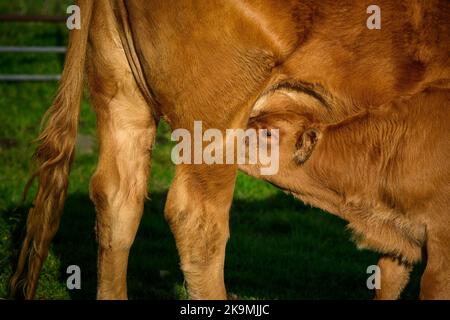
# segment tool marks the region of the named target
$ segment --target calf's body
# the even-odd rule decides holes
[[[450,99],[450,90],[440,89],[428,89],[421,93],[395,101],[374,109],[364,111],[336,124],[326,124],[316,120],[300,106],[279,105],[272,108],[268,106],[248,122],[251,128],[279,129],[280,171],[274,176],[260,176],[287,191],[307,203],[326,210],[347,220],[359,247],[374,249],[384,255],[379,264],[382,269],[382,287],[377,293],[377,298],[397,298],[406,284],[412,265],[421,259],[425,248],[428,259],[421,293],[423,298],[450,298],[450,162],[450,114],[448,110]],[[257,166],[244,165],[240,168],[252,175],[259,176]]]

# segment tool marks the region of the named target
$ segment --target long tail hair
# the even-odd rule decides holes
[[[78,0],[76,4],[80,7],[81,28],[70,31],[68,47],[63,71],[57,94],[51,106],[46,113],[43,120],[45,126],[38,139],[38,146],[34,154],[37,167],[35,172],[28,182],[25,190],[25,194],[36,177],[38,181],[38,190],[32,207],[29,211],[26,227],[26,232],[20,252],[16,270],[10,280],[10,296],[19,298],[33,299],[37,286],[42,265],[48,254],[50,244],[59,226],[68,185],[70,168],[74,155],[81,100],[83,91],[85,62],[90,22],[92,13],[94,0]]]

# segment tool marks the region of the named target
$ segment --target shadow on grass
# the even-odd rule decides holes
[[[352,243],[342,221],[336,218],[305,206],[282,193],[261,201],[235,200],[232,207],[230,224],[231,236],[227,249],[227,258],[225,276],[228,290],[240,297],[249,298],[294,299],[370,299],[374,293],[366,288],[366,267],[377,262],[377,254],[365,251],[357,251]],[[166,193],[151,193],[151,200],[146,203],[145,210],[135,242],[131,251],[128,270],[128,290],[130,299],[177,299],[176,287],[184,282],[178,264],[178,256],[172,235],[163,215]],[[64,214],[59,231],[53,242],[52,252],[60,259],[60,281],[64,284],[67,277],[66,268],[70,265],[79,265],[82,271],[82,289],[69,291],[71,299],[94,299],[96,288],[96,266],[97,246],[95,236],[95,209],[86,194],[72,194],[67,199]],[[419,278],[422,267],[417,267],[410,283],[403,296],[407,299],[417,298]],[[13,230],[15,250],[19,248],[19,227]],[[25,218],[22,214],[16,226],[23,226]],[[26,212],[26,208],[19,208],[16,212]]]

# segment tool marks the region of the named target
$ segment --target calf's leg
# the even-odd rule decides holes
[[[412,270],[412,265],[402,262],[398,259],[394,258],[391,256],[382,256],[378,262],[378,266],[380,269],[381,274],[381,278],[380,289],[376,289],[375,300],[394,300],[399,299],[402,292],[409,280],[410,274]]]
[[[445,229],[444,231],[445,225],[441,225],[438,230],[434,229],[433,227],[429,228],[427,243],[426,247],[427,253],[427,264],[421,280],[421,284],[420,299],[450,299],[450,234]]]

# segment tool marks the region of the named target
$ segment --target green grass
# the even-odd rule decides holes
[[[344,222],[321,211],[307,207],[264,182],[239,174],[231,214],[231,238],[228,244],[225,271],[227,289],[242,298],[255,299],[370,299],[374,293],[366,288],[366,267],[377,262],[377,255],[371,252],[357,250],[351,241]],[[51,102],[56,89],[56,83],[0,83],[0,297],[7,296],[7,283],[12,271],[26,215],[31,199],[22,204],[20,200],[23,188],[31,170],[30,157],[33,151],[32,141],[38,134],[41,117]],[[37,297],[41,299],[95,299],[96,279],[96,246],[94,229],[95,211],[88,197],[88,184],[97,162],[96,152],[78,154],[71,173],[70,188],[60,229],[54,241],[43,270]],[[169,128],[164,123],[160,126],[153,158],[153,167],[150,185],[151,200],[146,202],[144,215],[130,257],[128,280],[129,296],[133,299],[162,299],[185,298],[185,294],[174,241],[163,216],[163,207],[174,169],[170,156]],[[65,25],[0,23],[0,45],[64,45],[67,39]],[[0,73],[60,73],[64,57],[54,54],[0,54]],[[12,1],[0,0],[0,12],[20,13],[63,14],[69,1]],[[86,98],[82,105],[80,133],[95,138],[95,116]],[[82,290],[66,290],[66,267],[73,264],[80,265],[82,272]],[[404,298],[416,298],[418,294],[420,266],[415,271],[410,284],[404,294]]]

